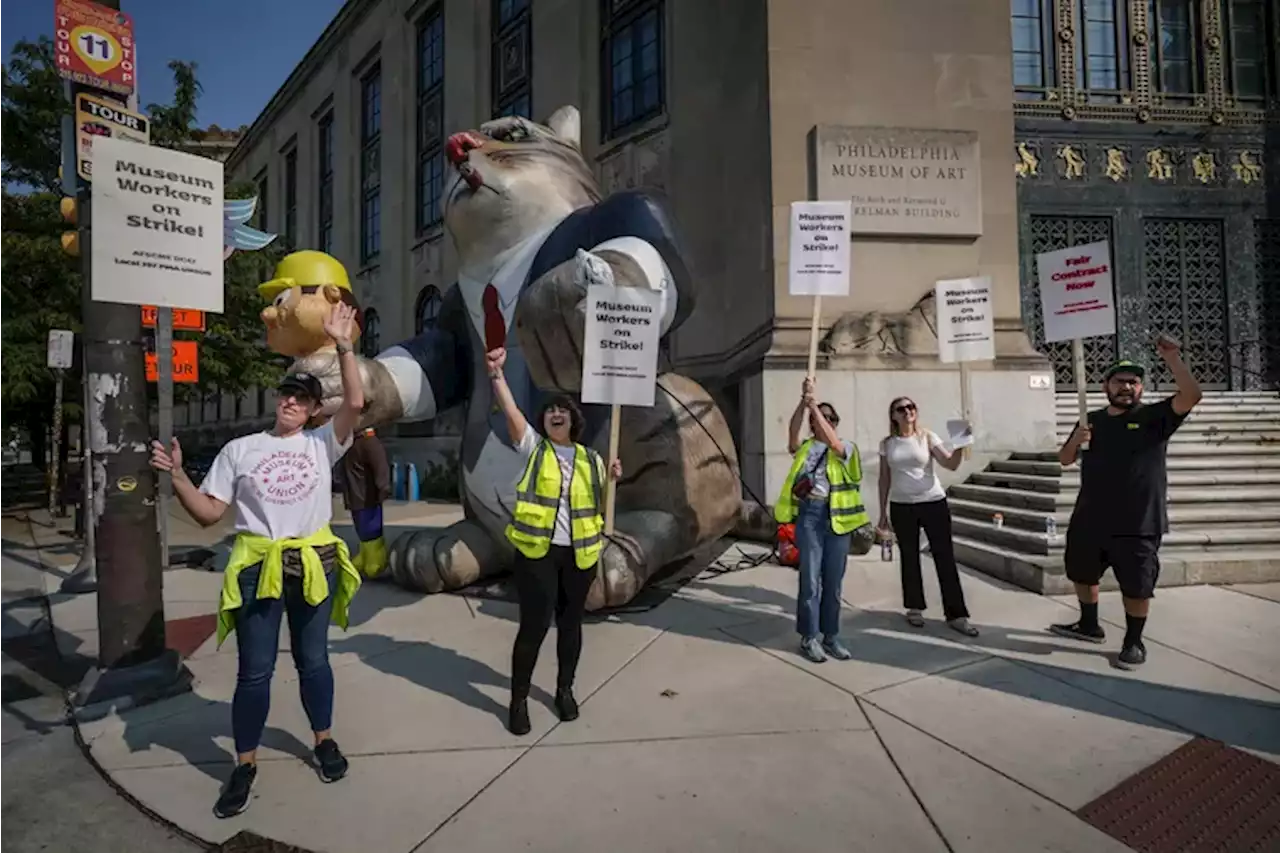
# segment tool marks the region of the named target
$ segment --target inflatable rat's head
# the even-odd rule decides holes
[[[337,260],[322,252],[306,250],[292,253],[283,258],[277,266],[272,279],[257,286],[259,293],[269,304],[260,315],[267,329],[267,344],[272,351],[295,358],[305,357],[333,344],[322,327],[334,304],[343,301],[357,309],[357,340],[363,323],[358,304],[352,291],[345,269]]]
[[[453,238],[463,262],[491,258],[578,209],[598,202],[601,196],[597,182],[580,149],[580,117],[577,109],[568,105],[555,111],[544,125],[519,117],[504,117],[482,124],[479,129],[455,133],[447,141],[445,151],[450,169],[446,172],[443,211],[445,225]]]

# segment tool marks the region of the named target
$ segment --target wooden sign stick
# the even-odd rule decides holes
[[[809,345],[807,375],[810,380],[814,379],[816,374],[816,363],[821,317],[821,304],[822,296],[813,296],[813,310],[811,322],[810,339]]]
[[[1075,376],[1078,399],[1079,424],[1087,425],[1088,409],[1085,370],[1085,359],[1082,339],[1076,337],[1072,342],[1073,372]],[[1080,450],[1088,450],[1088,442],[1080,444]]]
[[[613,404],[610,411],[610,431],[607,464],[604,521],[606,535],[613,535],[614,527],[616,492],[616,482],[613,478],[611,471],[614,461],[618,456],[620,437],[620,405]]]

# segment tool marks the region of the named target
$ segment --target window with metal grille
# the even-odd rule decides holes
[[[254,181],[257,194],[257,201],[253,221],[253,227],[266,231],[268,227],[269,178],[267,170],[263,169],[255,176]]]
[[[1204,79],[1199,48],[1202,25],[1198,12],[1198,3],[1193,0],[1149,0],[1148,18],[1153,37],[1150,48],[1152,88],[1164,95],[1166,101],[1193,101],[1193,96],[1204,91]]]
[[[285,241],[290,249],[296,248],[298,243],[297,224],[297,176],[298,154],[295,142],[285,155],[285,170],[284,183],[285,205],[284,235]]]
[[[442,3],[438,5],[418,22],[416,34],[416,150],[415,231],[420,234],[440,222],[442,215],[442,199],[444,180],[443,130],[444,70],[444,39]]]
[[[369,359],[378,356],[380,345],[380,318],[376,309],[370,308],[363,312],[363,325],[361,339],[361,346],[362,354]]]
[[[415,333],[420,334],[427,329],[434,326],[439,315],[442,303],[442,297],[439,289],[433,285],[426,285],[419,293],[415,310]]]
[[[1018,100],[1044,100],[1048,90],[1056,85],[1054,27],[1054,0],[1011,0],[1014,95]]]
[[[1280,11],[1275,2],[1268,3],[1264,0],[1223,0],[1223,32],[1227,89],[1241,105],[1262,108],[1268,98],[1277,95],[1277,83],[1280,78]]]
[[[361,78],[360,171],[360,259],[362,265],[371,263],[378,258],[381,244],[380,152],[381,144],[381,74],[380,65],[376,65]]]
[[[492,117],[515,115],[531,118],[531,92],[532,34],[530,0],[493,0],[491,22],[492,89]]]
[[[320,251],[331,253],[333,249],[334,175],[333,125],[334,116],[331,110],[320,119],[317,126],[318,158],[318,204],[317,245]]]
[[[641,123],[662,113],[665,106],[663,4],[660,0],[603,0],[605,25],[601,52],[604,135],[606,139],[621,135]]]
[[[1076,0],[1076,41],[1077,85],[1094,103],[1118,103],[1132,89],[1128,45],[1129,34],[1127,4],[1124,0]]]

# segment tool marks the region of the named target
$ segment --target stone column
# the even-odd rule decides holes
[[[744,469],[761,468],[770,500],[780,487],[788,464],[785,429],[805,370],[811,302],[788,295],[789,204],[809,198],[855,200],[851,296],[823,301],[823,345],[819,363],[819,395],[842,413],[841,432],[860,446],[865,474],[864,498],[875,513],[878,442],[888,430],[888,405],[895,395],[910,395],[920,406],[923,423],[938,433],[961,411],[958,369],[938,361],[932,293],[937,279],[991,276],[996,314],[996,360],[971,364],[977,446],[973,458],[953,480],[1012,450],[1043,450],[1054,446],[1052,379],[1048,362],[1031,348],[1020,317],[1018,232],[1015,187],[1009,4],[1006,0],[940,3],[935,0],[814,0],[804,3],[770,0],[768,23],[775,319],[773,338],[759,382],[762,447],[744,447]]]

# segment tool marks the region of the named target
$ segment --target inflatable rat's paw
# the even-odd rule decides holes
[[[403,534],[393,543],[388,556],[388,571],[383,574],[401,587],[427,593],[456,590],[509,569],[511,562],[510,548],[505,541],[497,542],[485,528],[472,520],[463,520],[443,529],[424,529]]]
[[[578,249],[574,261],[575,266],[573,280],[575,285],[583,288],[594,285],[613,286],[615,281],[612,269],[602,257],[582,249]]]
[[[385,367],[375,360],[356,356],[365,400],[364,414],[361,419],[360,426],[376,426],[400,419],[404,413],[399,393],[390,374]],[[320,382],[322,391],[321,413],[331,417],[340,407],[343,397],[343,390],[339,359],[335,350],[327,349],[295,360],[290,367],[290,372],[307,372],[315,376]]]

